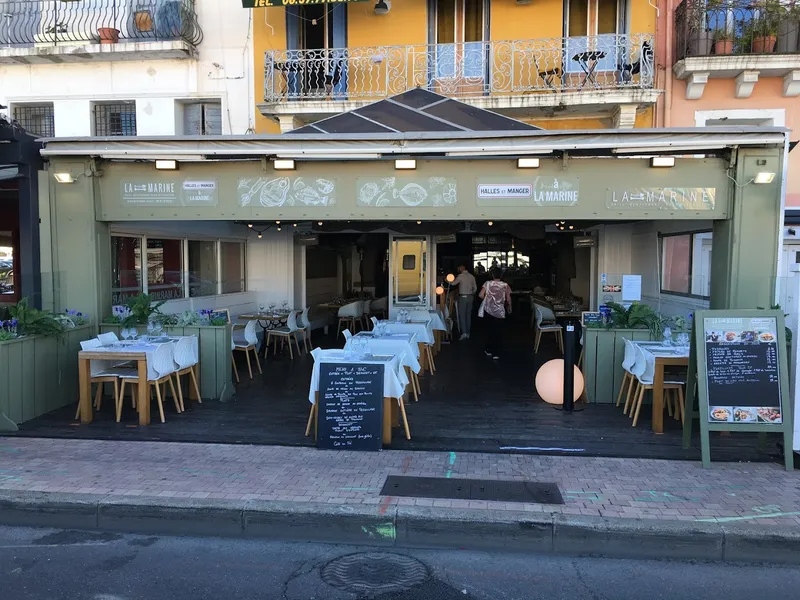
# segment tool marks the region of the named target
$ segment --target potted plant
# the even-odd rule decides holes
[[[778,21],[777,32],[777,39],[775,48],[775,52],[782,53],[796,53],[800,47],[800,7],[797,3],[793,2],[784,6],[784,11],[781,17]]]
[[[778,24],[780,20],[781,7],[773,1],[767,0],[766,2],[760,3],[754,7],[754,13],[751,19],[742,23],[742,34],[740,42],[742,53],[764,54],[773,52],[776,45]]]
[[[719,55],[729,55],[733,53],[733,37],[731,33],[727,28],[715,30],[714,33],[714,54]]]
[[[705,56],[710,54],[713,41],[713,32],[709,24],[710,19],[708,13],[720,0],[709,0],[707,4],[699,2],[684,3],[686,30],[687,42],[687,55],[692,56]]]
[[[120,31],[116,29],[117,21],[117,11],[116,0],[113,0],[112,8],[113,22],[114,27],[98,27],[98,33],[101,44],[116,44],[119,40]]]
[[[141,33],[149,33],[153,31],[154,20],[153,15],[150,9],[151,3],[138,3],[134,12],[134,23],[137,31]]]

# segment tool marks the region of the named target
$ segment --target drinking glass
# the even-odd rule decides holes
[[[157,337],[160,336],[163,330],[163,326],[161,322],[158,322],[154,323],[154,332]]]
[[[258,306],[259,310],[259,314],[263,314],[265,310],[265,305],[262,303],[261,302]]]
[[[135,339],[139,336],[137,328],[133,327],[129,329],[130,340],[137,340]]]
[[[123,340],[127,341],[128,340],[130,335],[129,333],[129,329],[127,328],[122,328],[120,335],[121,336]]]
[[[147,331],[149,336],[153,336],[156,326],[153,320],[148,320],[147,325]]]

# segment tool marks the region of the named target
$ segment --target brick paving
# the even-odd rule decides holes
[[[228,499],[377,505],[382,513],[394,505],[432,506],[459,509],[507,510],[578,515],[694,521],[739,521],[749,524],[800,526],[800,474],[786,472],[777,464],[747,463],[716,463],[708,470],[693,462],[657,460],[435,452],[384,451],[376,454],[291,447],[18,438],[0,438],[0,490],[13,490],[119,496]],[[540,481],[557,483],[566,502],[562,505],[384,497],[378,494],[388,474],[421,476]]]

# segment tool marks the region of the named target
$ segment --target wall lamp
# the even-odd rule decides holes
[[[752,181],[756,184],[767,184],[772,183],[775,177],[775,172],[758,172]]]
[[[670,168],[675,166],[675,156],[655,156],[650,158],[650,166],[653,168]]]
[[[275,159],[273,162],[273,166],[274,170],[296,170],[296,164],[293,159]]]
[[[72,174],[67,172],[58,172],[54,173],[54,177],[57,182],[62,184],[73,183],[75,180]]]
[[[378,0],[374,7],[374,11],[376,15],[386,15],[389,11],[391,7],[391,4],[389,0]]]
[[[540,168],[540,158],[518,158],[517,163],[517,169],[534,168]]]
[[[395,170],[412,170],[416,169],[416,159],[395,159]]]
[[[178,162],[175,160],[155,160],[155,168],[158,170],[178,170]]]

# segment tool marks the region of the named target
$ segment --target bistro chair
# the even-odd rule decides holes
[[[114,332],[105,332],[107,333],[102,333],[97,336],[97,340],[99,340],[101,346],[109,346],[118,343],[119,339]]]
[[[93,405],[95,410],[101,409],[103,387],[105,383],[113,383],[115,404],[120,402],[119,378],[121,373],[131,370],[116,367],[113,361],[90,360],[90,384],[97,384]],[[96,338],[80,342],[81,348],[84,351],[92,350],[103,346],[99,339]],[[80,418],[80,402],[76,411],[75,419]]]
[[[388,296],[385,296],[372,301],[370,308],[370,314],[373,315],[378,316],[385,319],[387,315],[388,311]]]
[[[555,322],[555,318],[551,310],[549,311],[552,316],[552,321],[545,320],[544,308],[537,304],[534,304],[536,324],[535,346],[534,350],[537,354],[540,345],[541,339],[543,333],[555,333],[557,344],[563,355],[563,327]]]
[[[191,337],[181,337],[175,345],[174,356],[174,361],[176,366],[176,370],[174,374],[177,384],[177,389],[182,410],[185,410],[181,379],[182,375],[190,375],[190,385],[193,385],[198,402],[202,404],[200,392],[195,369],[199,361],[199,358],[197,349],[198,341],[196,337]]]
[[[154,386],[156,395],[161,423],[165,422],[161,385],[169,384],[177,414],[183,412],[178,394],[174,386],[173,375],[175,371],[175,363],[174,358],[175,344],[169,343],[159,344],[152,356],[152,360],[147,360],[147,374],[148,396]],[[120,422],[122,404],[121,400],[124,396],[126,383],[131,383],[131,395],[135,398],[134,387],[138,385],[138,375],[135,371],[130,374],[121,376],[122,384],[120,392],[120,401],[117,405],[116,421]],[[167,389],[164,388],[164,395]]]
[[[231,359],[233,368],[237,383],[240,383],[240,379],[235,359],[235,354],[234,352],[236,348],[235,343],[232,338],[231,343],[232,350],[231,355]]]
[[[362,310],[361,321],[363,329],[368,331],[370,329],[369,324],[369,317],[371,313],[371,309],[372,299],[362,301]]]
[[[309,317],[310,308],[306,307],[300,316],[297,325],[297,332],[301,333],[304,344],[304,348],[309,353],[311,349],[310,346],[311,324]]]
[[[373,325],[373,329],[378,325],[379,321],[377,317],[376,316],[372,316],[370,319]]]
[[[626,400],[623,413],[626,414],[630,404],[632,392],[636,385],[636,377],[631,371],[636,361],[636,354],[635,347],[631,341],[623,337],[624,347],[624,354],[622,363],[623,373],[623,377],[615,406],[619,407],[624,393],[627,393]]]
[[[346,329],[342,332],[345,338],[345,344],[351,340],[353,336],[353,334],[347,329]]]
[[[363,301],[354,301],[339,308],[338,313],[339,323],[337,327],[337,338],[340,331],[344,328],[350,329],[354,334],[355,332],[356,324],[361,322],[363,311]]]
[[[243,338],[235,335],[232,337],[233,345],[233,352],[240,351],[246,352],[245,353],[249,373],[252,381],[253,375],[250,357],[251,350],[255,358],[259,373],[263,373],[261,367],[257,351],[258,337],[256,330],[257,321],[253,320],[249,320],[243,330]],[[238,329],[233,331],[234,335],[242,329]],[[239,380],[237,371],[237,382]]]
[[[633,418],[633,428],[637,425],[645,391],[652,390],[655,372],[655,357],[651,354],[646,352],[639,346],[634,346],[635,352],[635,361],[632,371],[638,381],[638,385],[629,416]],[[686,381],[674,380],[665,380],[663,385],[665,405],[669,415],[673,417],[673,409],[670,401],[672,393],[677,404],[674,410],[674,419],[683,421],[683,407],[684,399],[683,386]]]
[[[287,340],[289,346],[290,358],[294,359],[292,344],[292,340],[294,340],[299,356],[301,352],[297,335],[299,328],[297,322],[297,316],[299,311],[294,310],[289,315],[287,322],[287,326],[267,331],[266,349],[265,354],[268,349],[270,341],[274,337],[274,343],[273,354],[277,356],[277,342],[280,337],[281,340],[281,348]]]

